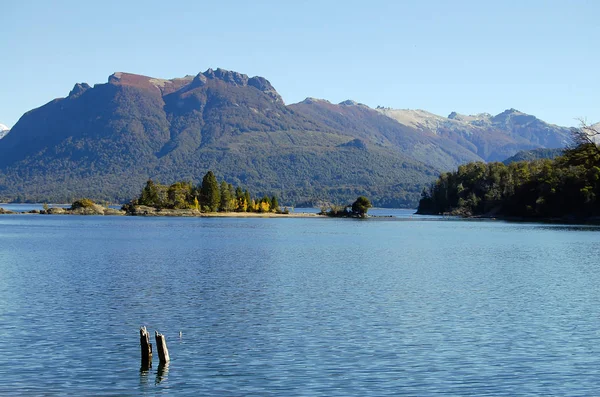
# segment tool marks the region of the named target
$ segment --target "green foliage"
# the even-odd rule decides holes
[[[213,172],[208,170],[203,179],[203,184],[199,187],[194,188],[191,182],[177,182],[167,186],[148,180],[139,197],[123,207],[128,208],[134,205],[145,205],[157,208],[176,209],[195,209],[204,212],[213,212],[217,210],[224,212],[234,211],[265,212],[277,211],[279,207],[277,196],[269,198],[266,194],[261,200],[252,200],[249,190],[243,190],[239,187],[235,188],[224,181],[219,184]]]
[[[249,211],[253,210],[250,208],[251,200],[252,202],[250,194],[248,190],[245,190],[244,193],[244,201],[246,205],[247,209],[243,210],[245,211]]]
[[[326,215],[332,217],[349,217],[353,215],[351,211],[351,206],[346,206],[331,204],[329,207],[325,206],[321,207],[319,215]]]
[[[372,205],[369,199],[363,196],[359,196],[351,205],[342,206],[333,204],[328,207],[325,206],[321,208],[320,215],[326,215],[332,217],[367,217],[368,209],[372,207]]]
[[[145,187],[143,188],[141,196],[139,199],[139,204],[148,206],[161,207],[163,206],[162,200],[158,197],[163,195],[158,193],[164,189],[160,184],[155,184],[152,180],[148,180]]]
[[[79,89],[66,98],[58,99],[24,114],[9,135],[0,140],[0,200],[70,202],[81,196],[114,202],[124,202],[140,192],[149,179],[168,181],[190,180],[194,185],[200,184],[202,175],[197,171],[210,169],[231,183],[252,188],[258,197],[275,192],[282,202],[293,204],[310,201],[349,202],[360,195],[370,197],[376,206],[411,207],[416,205],[421,190],[437,176],[440,170],[448,170],[468,161],[504,158],[516,150],[539,146],[551,147],[562,142],[563,130],[549,126],[534,118],[512,111],[494,118],[492,127],[478,126],[466,133],[440,128],[435,134],[423,133],[364,106],[348,104],[335,105],[322,101],[307,101],[286,107],[266,80],[223,71],[210,71],[202,77],[171,80],[160,90],[144,76],[114,77],[107,83]],[[153,206],[182,206],[184,191],[149,186],[147,193],[140,201]],[[236,210],[245,211],[251,203],[250,199],[236,196]],[[204,201],[197,206],[212,207]],[[200,197],[197,188],[192,193]]]
[[[510,163],[522,161],[532,161],[542,159],[554,159],[564,154],[564,149],[541,148],[530,150],[517,152],[516,154],[502,161],[505,165],[509,165]]]
[[[370,200],[363,196],[359,196],[356,200],[352,205],[352,209],[353,213],[361,217],[365,217],[367,215],[368,209],[372,207]]]
[[[539,160],[528,162],[516,162],[505,165],[501,163],[471,163],[460,167],[454,172],[443,173],[431,187],[423,191],[419,206],[418,213],[426,214],[495,215],[548,218],[569,216],[576,217],[600,216],[600,206],[598,200],[600,193],[600,153],[595,146],[587,144],[566,150],[564,156],[551,160]]]
[[[95,203],[90,199],[86,198],[82,198],[84,199],[77,200],[72,203],[71,208],[71,209],[84,208],[89,208],[93,207]],[[46,210],[48,209],[44,207],[45,211]]]
[[[226,212],[233,210],[232,201],[233,197],[231,196],[230,187],[225,181],[222,181],[220,187],[220,200],[219,211]]]
[[[200,190],[200,202],[203,207],[207,207],[210,212],[214,212],[218,210],[221,203],[220,196],[220,190],[219,185],[215,176],[212,171],[208,171],[203,178]]]
[[[193,185],[189,182],[178,182],[168,187],[167,191],[168,207],[176,209],[183,209],[193,207],[195,207],[195,203],[192,205],[193,199],[192,200]]]

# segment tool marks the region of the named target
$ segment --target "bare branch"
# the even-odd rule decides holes
[[[600,147],[597,145],[600,140],[600,132],[599,128],[594,125],[588,124],[586,120],[582,118],[579,118],[580,126],[577,128],[571,128],[572,144],[567,148],[573,150],[582,146],[588,146],[593,147],[598,154],[600,154]]]
[[[571,128],[571,144],[567,146],[567,149],[565,154],[570,153],[573,159],[579,157],[582,152],[582,149],[586,148],[597,154],[595,155],[600,155],[600,146],[598,146],[598,142],[600,142],[600,132],[599,128],[600,124],[592,125],[588,124],[586,120],[582,118],[579,118],[579,128]]]

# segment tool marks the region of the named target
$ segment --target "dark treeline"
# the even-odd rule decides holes
[[[506,165],[499,163],[471,163],[459,167],[457,171],[444,173],[439,178],[430,188],[423,191],[418,210],[419,214],[439,214],[507,216],[534,218],[571,217],[585,218],[600,215],[600,149],[590,137],[599,133],[586,127],[587,136],[575,136],[575,141],[578,145],[566,150],[564,155],[553,160],[546,159],[542,160],[517,162]]]
[[[212,171],[208,171],[200,185],[195,186],[190,182],[177,182],[171,185],[162,185],[151,180],[147,181],[146,185],[142,190],[140,197],[132,201],[130,205],[143,205],[157,208],[180,209],[194,209],[204,212],[280,212],[278,198],[274,196],[270,198],[266,196],[260,199],[254,199],[248,190],[243,190],[239,187],[234,187],[224,181],[219,183]]]

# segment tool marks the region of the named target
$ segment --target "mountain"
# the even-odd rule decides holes
[[[107,83],[90,86],[84,83],[76,84],[66,98],[60,98],[26,113],[0,143],[0,197],[6,199],[45,201],[67,201],[83,196],[114,201],[126,201],[137,195],[148,177],[166,183],[184,179],[198,183],[209,168],[227,182],[249,188],[258,194],[276,194],[286,203],[295,203],[313,199],[330,200],[345,203],[360,194],[369,195],[377,205],[405,206],[416,203],[422,186],[434,178],[438,171],[389,145],[381,145],[366,136],[361,145],[350,143],[360,137],[336,130],[285,105],[281,98],[266,79],[218,69],[210,70],[195,76],[166,80],[125,73],[116,73],[110,76]]]
[[[137,196],[148,178],[164,183],[187,179],[197,184],[209,168],[220,178],[259,194],[278,195],[286,205],[313,200],[346,203],[360,195],[368,196],[378,206],[415,206],[422,190],[443,170],[449,170],[466,162],[508,157],[519,150],[558,144],[563,137],[564,130],[513,110],[497,115],[463,116],[455,114],[445,118],[420,111],[373,109],[350,100],[337,104],[311,98],[288,107],[268,80],[221,69],[210,70],[193,76],[171,79],[160,79],[128,73],[113,73],[105,84],[77,83],[65,98],[59,98],[24,114],[7,136],[0,141],[0,200],[67,201],[82,197],[123,202]]]
[[[525,151],[520,151],[514,155],[504,160],[503,163],[507,165],[514,162],[525,161],[530,161],[542,159],[554,159],[559,156],[563,155],[564,149],[553,149],[541,148]]]
[[[447,117],[440,116],[421,110],[410,110],[383,108],[379,107],[378,111],[404,125],[413,127],[422,131],[429,131],[453,141],[473,152],[485,161],[501,161],[521,150],[528,150],[538,148],[563,148],[570,140],[570,129],[546,123],[531,115],[526,114],[514,109],[507,110],[495,116],[485,113],[467,116],[453,112]]]
[[[345,101],[336,105],[324,100],[309,98],[299,103],[290,105],[289,108],[324,126],[332,131],[338,131],[342,134],[370,141],[401,154],[412,157],[438,170],[451,169],[464,162],[482,160],[476,154],[448,139],[426,130],[419,130],[411,126],[402,124],[376,110],[350,100]]]
[[[9,129],[6,125],[2,124],[0,124],[0,139],[1,139],[8,134],[9,130]]]

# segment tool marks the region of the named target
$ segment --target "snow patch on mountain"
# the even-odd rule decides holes
[[[9,129],[6,125],[2,124],[0,124],[0,139],[7,135],[9,131]]]

